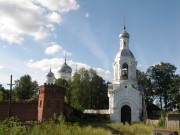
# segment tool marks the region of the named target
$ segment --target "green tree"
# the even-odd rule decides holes
[[[90,95],[89,90],[87,90],[89,87],[89,82],[88,84],[89,80],[88,72],[89,71],[85,70],[85,68],[82,68],[78,70],[79,71],[75,73],[72,80],[71,85],[72,89],[72,93],[71,96],[72,94],[71,100],[72,98],[72,107],[73,105],[76,109],[81,110],[86,109],[84,108],[89,108],[90,102],[90,97],[89,99]]]
[[[172,102],[171,107],[172,105],[175,109],[175,106],[178,110],[179,113],[180,111],[180,77],[178,76],[176,76],[172,81],[170,85],[171,95],[172,100],[171,104]]]
[[[108,89],[107,84],[103,78],[99,76],[98,76],[96,72],[92,70],[93,71],[89,70],[91,71],[89,72],[93,72],[93,74],[92,78],[89,83],[90,83],[90,102],[91,100],[90,107],[92,109],[107,109],[108,107],[108,102],[109,102],[107,93]]]
[[[139,87],[139,89],[140,87],[143,93],[143,116],[144,120],[147,116],[151,116],[152,115],[155,108],[154,107],[154,102],[153,104],[154,98],[153,86],[150,79],[151,78],[148,78],[147,74],[138,70],[137,70],[136,74],[137,76],[137,80]]]
[[[31,76],[29,75],[25,75],[21,77],[19,77],[21,78],[15,81],[15,86],[13,90],[15,95],[15,98],[18,99],[24,100],[27,99],[25,100],[29,99],[33,99],[31,98],[35,99],[37,98],[38,86],[38,85],[37,81],[32,81]]]
[[[4,92],[0,91],[0,101],[4,100],[3,99],[3,93]]]
[[[159,100],[161,109],[163,108],[163,104],[164,106],[164,108],[167,109],[170,102],[171,96],[170,86],[172,81],[176,75],[175,76],[176,67],[173,65],[169,63],[167,63],[161,62],[161,63],[154,66],[150,66],[152,67],[148,68],[147,73],[148,77],[151,81],[151,84],[152,82],[154,88],[153,88],[155,93],[154,93]]]
[[[0,84],[0,101],[3,100],[7,100],[9,97],[9,91],[7,90]]]
[[[3,90],[4,92],[4,87],[2,87],[1,83],[0,85],[0,100],[1,102],[4,98],[4,95]]]
[[[107,85],[103,78],[97,75],[96,71],[92,70],[94,69],[87,70],[83,68],[81,68],[75,73],[71,82],[71,102],[74,107],[80,110],[87,109],[101,109],[108,108],[108,102],[107,89]]]
[[[68,81],[64,80],[66,79],[58,78],[60,79],[56,79],[55,82],[56,85],[61,86],[67,88],[68,86]]]
[[[65,102],[68,104],[72,103],[71,102],[71,87],[69,87],[70,81],[71,80],[68,81],[64,79],[60,78],[55,80],[55,84],[59,86],[65,87]]]
[[[150,78],[147,77],[147,74],[138,70],[136,71],[137,79],[138,84],[145,94],[146,98],[146,103],[152,103],[153,101],[153,90],[152,92],[153,86],[151,82]]]

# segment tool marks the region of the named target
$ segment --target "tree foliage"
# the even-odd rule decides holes
[[[9,97],[9,91],[7,90],[0,84],[0,101],[5,100],[7,100]]]
[[[56,79],[55,82],[56,85],[59,86],[65,87],[65,94],[66,92],[65,97],[65,102],[68,104],[72,103],[71,102],[71,87],[69,87],[70,83],[71,82],[64,79],[60,78],[58,79]]]
[[[29,75],[25,75],[21,77],[19,77],[21,78],[15,81],[15,86],[13,90],[15,95],[15,98],[17,99],[26,100],[24,99],[28,100],[27,99],[37,98],[38,86],[38,85],[37,81],[32,81],[31,76]]]
[[[145,115],[147,114],[149,116],[151,115],[154,109],[154,107],[153,103],[154,99],[153,97],[154,97],[153,93],[152,88],[153,87],[151,81],[147,76],[146,73],[142,72],[138,70],[136,72],[137,77],[137,81],[139,86],[141,89],[143,93],[143,107],[145,107],[144,109],[146,108],[146,110],[144,110],[146,112],[143,112],[144,117],[146,117]]]
[[[171,102],[172,100],[171,104],[172,102],[171,106],[178,109],[178,112],[180,112],[180,77],[177,75],[172,81],[170,85],[171,97]]]
[[[101,109],[108,108],[108,102],[107,89],[107,85],[103,78],[97,75],[97,74],[93,69],[87,70],[83,68],[82,68],[77,72],[75,73],[71,82],[70,88],[71,90],[71,102],[72,106],[76,108],[81,110],[86,109]]]
[[[176,75],[175,76],[176,67],[173,65],[169,63],[167,63],[161,62],[161,63],[154,66],[149,67],[147,71],[147,75],[153,85],[153,90],[154,94],[158,99],[160,104],[160,108],[162,109],[164,105],[165,110],[166,109],[169,107],[171,100],[171,91],[170,87],[172,82]]]
[[[152,103],[153,101],[153,93],[152,88],[153,88],[150,78],[147,77],[146,73],[142,72],[138,70],[136,71],[137,77],[137,81],[139,86],[141,86],[141,88],[145,94],[146,96],[146,102],[148,103]]]

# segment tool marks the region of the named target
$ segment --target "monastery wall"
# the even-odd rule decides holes
[[[11,116],[17,116],[21,121],[36,120],[37,120],[37,113],[38,107],[37,109],[38,103],[37,101],[31,102],[26,101],[14,102],[14,100],[11,104]],[[0,102],[0,120],[4,120],[8,117],[9,103],[8,101],[2,101],[4,102]]]

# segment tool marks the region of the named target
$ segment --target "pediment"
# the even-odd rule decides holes
[[[114,93],[120,92],[126,90],[138,93],[139,93],[141,92],[137,89],[131,84],[127,83],[124,83],[122,84],[118,87],[115,89],[114,88]]]

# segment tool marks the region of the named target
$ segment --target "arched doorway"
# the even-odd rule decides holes
[[[123,107],[122,105],[121,112],[121,122],[125,123],[126,122],[131,123],[131,109],[128,105],[124,105]]]

